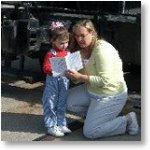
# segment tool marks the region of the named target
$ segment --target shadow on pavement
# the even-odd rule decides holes
[[[28,114],[11,113],[7,112],[2,112],[1,115],[1,130],[3,131],[18,132],[22,132],[39,133],[45,133],[45,129],[43,120],[42,115]]]

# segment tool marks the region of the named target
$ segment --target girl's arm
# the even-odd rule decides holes
[[[51,65],[49,59],[50,58],[52,57],[50,52],[48,52],[45,56],[43,64],[43,72],[47,74],[52,74],[52,70]]]

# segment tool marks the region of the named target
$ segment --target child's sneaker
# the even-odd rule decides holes
[[[71,133],[72,132],[68,127],[64,126],[60,126],[61,131],[64,133]]]
[[[49,128],[48,129],[47,131],[49,135],[50,133],[51,135],[59,137],[64,136],[64,134],[58,126],[54,126]]]
[[[136,114],[135,112],[131,112],[127,114],[129,115],[129,117],[131,120],[130,119],[131,123],[127,126],[127,130],[130,135],[134,135],[138,134],[139,130],[139,127]]]

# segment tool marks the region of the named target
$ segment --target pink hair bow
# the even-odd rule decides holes
[[[56,22],[53,21],[50,27],[50,31],[51,29],[52,31],[61,27],[64,27],[63,23],[58,21]]]

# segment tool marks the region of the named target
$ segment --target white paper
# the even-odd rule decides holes
[[[64,72],[69,69],[74,69],[78,71],[79,70],[83,68],[83,64],[81,56],[80,51],[77,51],[73,53],[68,53],[68,55],[64,57],[56,57],[50,58],[50,62],[52,67],[52,72],[53,76],[60,76],[64,75]]]

